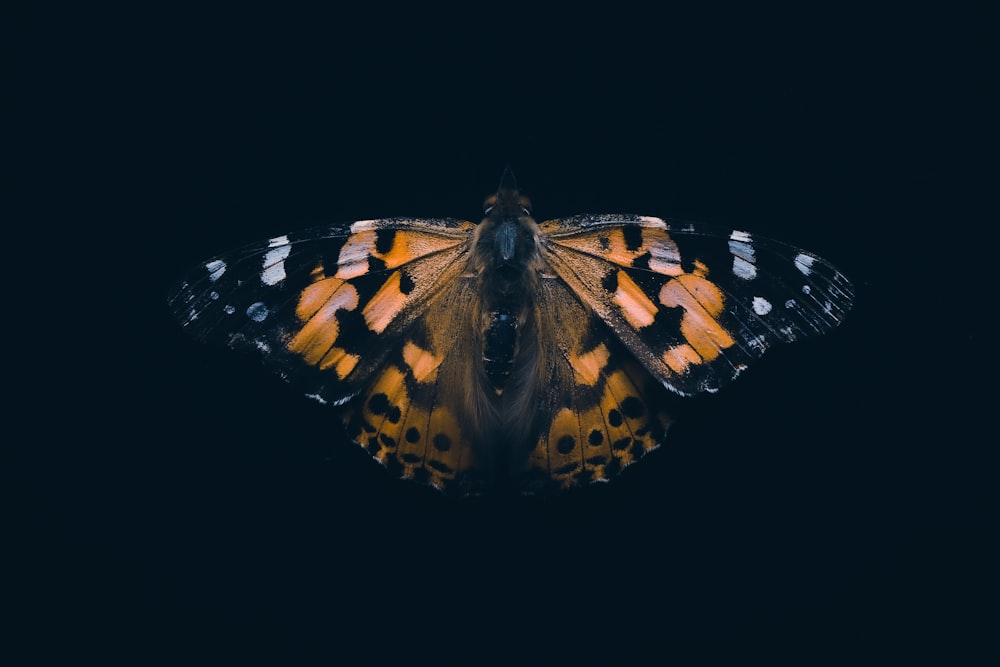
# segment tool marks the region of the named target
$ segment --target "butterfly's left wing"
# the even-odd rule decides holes
[[[682,395],[717,390],[735,378],[752,361],[773,345],[823,333],[838,325],[853,305],[853,292],[850,282],[833,266],[816,255],[782,243],[733,230],[717,231],[689,224],[674,225],[659,218],[630,215],[580,216],[541,223],[544,258],[557,274],[608,325],[627,348],[666,387]]]

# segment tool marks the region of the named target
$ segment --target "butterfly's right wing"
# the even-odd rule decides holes
[[[263,357],[265,364],[313,399],[341,405],[360,392],[392,351],[402,345],[405,332],[422,313],[440,285],[454,280],[464,269],[464,261],[475,225],[469,222],[440,219],[383,219],[357,222],[349,226],[324,227],[272,238],[219,256],[198,266],[177,286],[168,303],[185,330],[199,340],[223,344],[238,350],[257,350]]]

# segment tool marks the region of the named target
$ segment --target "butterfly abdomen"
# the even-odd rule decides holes
[[[489,314],[490,323],[485,331],[483,357],[484,371],[498,393],[502,392],[505,382],[512,372],[514,364],[514,355],[517,345],[517,323],[516,316],[507,310],[500,310]]]

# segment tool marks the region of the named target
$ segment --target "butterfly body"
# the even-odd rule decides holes
[[[470,493],[504,485],[536,492],[608,480],[662,442],[671,419],[665,414],[670,396],[717,390],[773,343],[824,332],[839,323],[854,300],[848,280],[822,259],[793,247],[737,231],[719,233],[692,226],[676,228],[660,218],[629,215],[584,216],[536,223],[528,201],[514,189],[502,188],[486,200],[484,219],[478,224],[447,219],[391,219],[364,221],[278,237],[207,261],[179,286],[170,303],[184,327],[198,338],[261,351],[266,362],[313,398],[344,407],[349,435],[395,473],[444,490]]]

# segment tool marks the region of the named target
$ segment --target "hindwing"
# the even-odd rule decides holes
[[[539,307],[545,324],[540,333],[540,348],[553,351],[546,358],[543,392],[538,401],[543,425],[529,455],[525,485],[527,489],[563,488],[610,479],[660,445],[670,423],[664,389],[564,282],[555,277],[542,281],[539,292]]]

